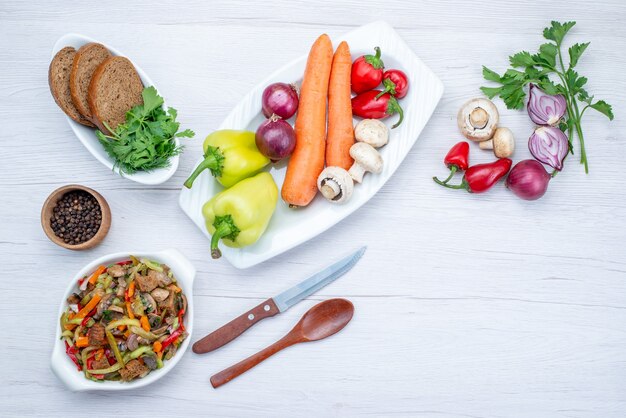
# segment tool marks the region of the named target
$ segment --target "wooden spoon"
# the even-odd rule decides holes
[[[308,311],[303,316],[293,329],[281,339],[263,350],[236,364],[212,376],[210,380],[213,387],[216,388],[228,382],[252,368],[269,357],[287,347],[300,343],[321,340],[334,334],[344,328],[353,317],[354,307],[350,301],[343,299],[330,299],[314,306]]]

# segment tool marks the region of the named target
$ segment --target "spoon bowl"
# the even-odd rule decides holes
[[[305,314],[292,331],[292,333],[298,332],[302,337],[302,342],[321,340],[338,332],[346,326],[353,317],[354,307],[350,301],[343,299],[330,299],[316,305],[308,311]]]
[[[343,329],[353,317],[354,307],[350,301],[343,299],[331,299],[319,303],[306,312],[293,329],[286,335],[278,341],[259,352],[236,364],[212,376],[210,380],[213,387],[216,388],[228,382],[252,368],[279,351],[290,346],[300,343],[320,340],[333,335]]]

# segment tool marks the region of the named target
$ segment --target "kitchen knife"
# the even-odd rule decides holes
[[[331,265],[295,286],[274,297],[267,300],[218,329],[195,343],[192,348],[193,352],[199,354],[210,352],[228,343],[240,335],[253,325],[264,319],[285,311],[307,297],[311,295],[343,275],[354,266],[365,252],[366,247],[362,247],[354,253]]]

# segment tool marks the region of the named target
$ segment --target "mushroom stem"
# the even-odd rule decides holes
[[[338,183],[332,179],[327,179],[321,187],[320,190],[322,194],[326,199],[331,200],[333,199],[341,193],[341,189]]]
[[[366,171],[363,166],[355,162],[352,166],[348,171],[350,175],[356,182],[361,183],[363,179],[363,177],[366,172]]]
[[[489,118],[488,114],[483,108],[478,107],[473,110],[470,114],[469,118],[471,123],[474,128],[479,129],[483,129],[487,125]]]
[[[479,142],[479,148],[485,150],[492,150],[494,147],[493,141],[492,139],[490,140]]]

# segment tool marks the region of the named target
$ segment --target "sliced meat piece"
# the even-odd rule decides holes
[[[108,368],[110,365],[106,356],[103,355],[99,360],[94,359],[93,363],[91,365],[91,370],[99,370]]]
[[[92,120],[92,114],[88,102],[88,93],[90,82],[95,71],[107,58],[111,57],[111,53],[102,44],[96,43],[89,43],[84,45],[77,51],[73,61],[69,82],[72,102],[85,119]]]
[[[81,301],[80,300],[79,296],[75,293],[72,293],[67,299],[67,301],[68,305],[77,304]]]
[[[153,270],[149,270],[148,276],[156,278],[160,286],[166,286],[172,283],[172,280],[168,277],[166,273]]]
[[[149,371],[148,367],[147,367],[138,360],[137,359],[133,359],[126,364],[124,368],[119,371],[123,381],[130,381],[136,378]]]
[[[137,285],[142,292],[150,292],[158,286],[158,281],[155,277],[147,276],[143,276],[137,273],[135,280]]]
[[[123,276],[126,274],[126,270],[123,266],[116,264],[114,264],[107,269],[107,273],[113,277],[118,278]]]
[[[115,56],[107,59],[97,68],[91,80],[88,95],[88,101],[92,114],[92,120],[103,133],[111,134],[107,126],[113,130],[126,121],[126,113],[135,106],[143,103],[142,93],[143,89],[143,84],[131,61],[124,57]]]
[[[170,292],[169,296],[163,301],[158,303],[158,305],[161,310],[166,309],[167,309],[168,315],[175,315],[177,314],[176,303],[176,297],[175,292]]]
[[[86,126],[94,127],[93,123],[83,117],[74,104],[71,97],[70,84],[70,76],[74,58],[76,54],[76,50],[72,47],[65,47],[58,52],[53,58],[50,64],[48,76],[49,86],[53,97],[56,103],[66,115],[75,121]]]
[[[105,327],[100,323],[96,323],[88,330],[87,335],[89,341],[89,345],[98,347],[107,344],[107,341],[105,333]]]

